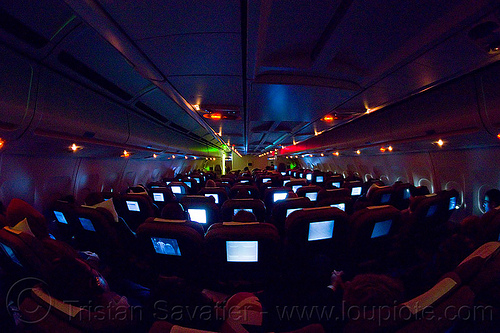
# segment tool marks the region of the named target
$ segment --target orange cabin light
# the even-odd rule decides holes
[[[4,140],[0,138],[0,149],[4,147],[5,141]]]
[[[210,118],[214,120],[220,120],[222,117],[223,116],[219,113],[212,113],[211,115],[210,113]]]
[[[390,145],[387,149],[391,152],[393,151],[393,147],[391,146]]]
[[[121,156],[121,157],[125,157],[125,158],[130,156],[130,153],[128,151],[124,150],[122,155]]]
[[[361,152],[362,151],[358,150],[357,149],[356,154],[360,155],[358,154],[361,154]]]
[[[335,117],[331,115],[327,115],[325,116],[321,119],[325,122],[332,122],[335,118]]]
[[[386,148],[385,147],[381,147],[380,150],[381,152],[385,152]]]
[[[337,151],[333,153],[333,155],[338,156],[340,155],[338,151]]]
[[[497,136],[498,139],[500,139],[500,132]]]

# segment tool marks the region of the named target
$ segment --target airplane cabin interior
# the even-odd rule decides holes
[[[498,332],[500,318],[500,2],[493,0],[370,0],[148,0],[0,0],[0,304],[0,327],[7,332],[219,332],[223,333],[282,332],[308,333],[337,332]]]

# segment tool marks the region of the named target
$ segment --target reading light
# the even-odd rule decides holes
[[[194,157],[195,161],[197,158],[195,155]]]
[[[188,156],[185,156],[185,159],[188,159]]]
[[[222,115],[219,113],[210,113],[209,115],[208,113],[208,118],[212,119],[213,120],[218,120],[222,119]]]
[[[177,157],[174,155],[172,155],[172,159],[175,159]]]
[[[0,138],[0,148],[1,150],[4,146],[5,142],[4,140]]]
[[[440,147],[442,147],[444,145],[444,141],[441,139],[440,139],[436,142],[435,143]]]
[[[380,150],[381,152],[385,152],[386,148],[385,150],[385,147],[381,147]]]
[[[497,136],[498,139],[500,139],[500,132]],[[2,143],[3,145],[3,142]],[[1,145],[0,144],[0,146],[1,146]]]
[[[338,151],[337,151],[333,153],[333,155],[338,156],[340,155]]]
[[[390,145],[387,149],[391,152],[393,151],[393,147],[391,146]]]
[[[194,104],[196,105],[192,105],[193,107],[196,111],[200,111],[200,105],[198,104]]]
[[[157,158],[158,155],[157,154],[153,154],[153,158]]]
[[[321,153],[321,157],[324,157],[324,153]]]
[[[69,147],[67,148],[73,152],[75,152],[83,148],[84,147],[79,146],[74,143]],[[3,146],[3,141],[2,144]],[[1,144],[0,147],[1,149]]]
[[[335,118],[335,117],[331,115],[328,115],[324,116],[321,120],[325,122],[332,122]]]
[[[123,157],[127,158],[131,155],[130,154],[128,151],[124,150],[122,155],[120,156]]]
[[[360,155],[362,153],[360,152],[362,151],[358,150],[357,149],[356,154]]]

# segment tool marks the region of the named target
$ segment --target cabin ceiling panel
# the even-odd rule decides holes
[[[241,107],[243,103],[242,96],[243,96],[242,85],[242,80],[240,76],[170,76],[168,79],[172,84],[188,101],[191,105],[198,104],[205,105],[234,106]]]
[[[294,121],[307,122],[315,120],[322,117],[341,103],[354,95],[354,91],[335,89],[325,87],[267,84],[253,84],[251,93],[249,91],[249,120],[254,121],[264,120],[267,121]]]
[[[143,40],[137,42],[138,45],[160,69],[166,76],[179,75],[241,75],[242,68],[241,63],[241,38],[239,33],[212,33],[205,34],[176,35]]]
[[[137,1],[119,1],[101,0],[100,3],[111,16],[125,31],[132,39],[137,40],[160,37],[171,35],[201,33],[226,32],[240,32],[240,2],[233,0],[194,0],[170,1],[159,0]]]

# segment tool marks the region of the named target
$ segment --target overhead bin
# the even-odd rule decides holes
[[[33,81],[35,73],[31,65],[27,60],[8,50],[0,46],[0,97],[0,131],[2,139],[9,140],[16,138],[23,133],[24,129],[28,126],[33,116],[34,94],[35,89],[32,89]]]
[[[500,81],[500,61],[479,72],[476,76],[479,88],[478,90],[479,96],[478,103],[479,101],[481,115],[486,127],[491,134],[496,136],[496,135],[500,134],[500,91],[499,87]]]
[[[36,118],[39,119],[35,129],[53,133],[61,132],[71,136],[110,141],[116,143],[123,143],[127,141],[129,132],[128,128],[127,109],[115,103],[99,94],[87,89],[76,83],[48,70],[42,70],[40,76],[38,97],[37,101]]]
[[[165,150],[171,152],[175,152],[178,150],[181,152],[203,153],[203,154],[207,153],[207,149],[205,145],[194,141],[179,132],[144,118],[131,112],[129,115],[130,129],[130,136],[127,142],[130,145],[144,147],[150,147],[154,149]]]

